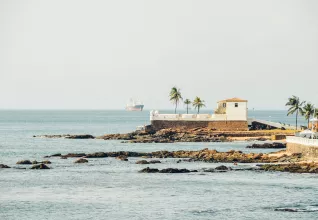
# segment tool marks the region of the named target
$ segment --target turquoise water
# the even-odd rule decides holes
[[[162,169],[167,167],[197,169],[215,167],[221,164],[196,162],[192,163],[177,163],[175,159],[163,159],[161,164],[141,165],[134,164],[137,158],[129,158],[128,162],[119,161],[113,158],[89,159],[89,164],[74,164],[72,159],[63,160],[58,158],[50,158],[52,170],[42,170],[0,169],[0,219],[52,219],[57,220],[66,219],[252,219],[318,219],[318,175],[304,174],[274,173],[255,171],[232,171],[225,173],[155,174],[138,173],[138,170],[148,166]],[[33,138],[32,135],[51,134],[74,134],[87,133],[95,135],[100,135],[106,133],[121,133],[134,130],[136,126],[148,123],[149,117],[147,112],[101,111],[0,111],[0,162],[13,167],[19,167],[15,164],[19,159],[42,160],[43,156],[55,153],[111,151],[127,150],[148,152],[157,150],[200,149],[207,148],[225,151],[232,149],[245,151],[266,152],[271,150],[246,149],[247,142],[225,143],[186,143],[164,144],[124,144],[119,141],[51,139]],[[285,112],[279,111],[255,111],[250,113],[258,118],[293,124],[294,117],[285,117]],[[293,208],[299,212],[274,211],[282,208]],[[256,164],[239,164],[240,167],[254,166]]]

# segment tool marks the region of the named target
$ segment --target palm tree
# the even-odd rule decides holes
[[[176,88],[178,87],[173,87],[170,92],[170,100],[175,106],[175,113],[176,115],[176,110],[178,105],[180,101],[181,100],[183,99],[181,95],[180,89]]]
[[[303,101],[302,103],[299,99],[299,97],[293,95],[292,97],[288,98],[288,103],[287,101],[286,106],[290,106],[290,108],[288,110],[287,116],[288,116],[295,113],[296,111],[296,129],[297,131],[298,117],[299,111],[302,115],[302,107],[305,102]]]
[[[314,117],[318,117],[318,108],[315,109]]]
[[[309,126],[309,121],[311,116],[315,113],[315,109],[313,104],[308,103],[306,104],[305,105],[302,110],[302,114],[305,118],[306,120],[307,118],[308,128]]]
[[[205,103],[205,101],[200,99],[199,97],[196,97],[193,102],[193,107],[194,105],[195,109],[198,109],[197,113],[199,114],[200,108],[205,107],[204,101]]]
[[[184,104],[186,104],[187,108],[186,106],[187,112],[188,115],[189,105],[190,103],[191,105],[191,101],[189,99],[185,99]]]

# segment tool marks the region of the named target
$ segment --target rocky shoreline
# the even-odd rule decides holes
[[[224,166],[219,166],[213,169],[200,170],[203,172],[224,172],[234,170],[254,170],[273,171],[297,173],[318,173],[318,163],[303,163],[304,159],[301,154],[290,154],[292,155],[285,154],[283,150],[275,155],[271,154],[255,153],[245,153],[233,150],[226,152],[219,152],[215,150],[210,150],[206,148],[198,151],[186,151],[182,150],[176,151],[158,151],[146,153],[147,152],[135,152],[127,151],[107,152],[83,153],[69,153],[64,155],[59,153],[44,157],[46,158],[59,158],[63,159],[72,158],[76,158],[75,163],[89,163],[89,158],[101,158],[112,157],[122,161],[129,161],[130,157],[144,158],[134,163],[142,165],[162,163],[159,159],[166,158],[172,158],[179,159],[175,163],[186,162],[193,162],[198,161],[212,163],[232,163],[236,165],[239,163],[263,163],[256,168],[251,167],[246,169],[234,169]],[[183,173],[198,172],[198,170],[192,170],[172,168],[168,168],[160,170],[156,168],[151,168],[147,167],[139,171],[143,173]],[[45,160],[40,162],[27,160],[17,161],[16,164],[24,166],[23,170],[27,165],[31,165],[31,169],[51,169],[45,164],[51,164],[51,161]],[[8,166],[0,163],[0,168],[11,168]],[[21,169],[21,167],[17,167],[17,169]]]
[[[126,143],[164,143],[187,142],[226,142],[235,141],[236,139],[243,140],[258,140],[260,141],[271,140],[273,135],[275,136],[283,137],[290,136],[294,135],[293,131],[279,130],[271,130],[263,131],[265,130],[255,131],[216,131],[211,129],[205,128],[197,128],[193,129],[163,129],[156,131],[148,130],[150,131],[136,131],[124,134],[108,134],[96,137],[92,135],[87,134],[73,135],[68,134],[64,135],[44,135],[34,136],[32,137],[53,138],[78,139],[92,139],[115,140],[120,140]]]

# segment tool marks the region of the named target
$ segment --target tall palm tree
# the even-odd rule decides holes
[[[308,128],[309,126],[309,121],[311,117],[315,112],[315,110],[314,105],[310,103],[306,103],[303,108],[302,110],[302,114],[307,120]]]
[[[314,117],[318,117],[318,108],[315,109]]]
[[[187,108],[186,106],[187,112],[188,115],[189,106],[191,103],[192,102],[188,99],[185,99],[184,104],[186,104]]]
[[[173,87],[170,92],[170,100],[175,106],[175,113],[176,115],[176,110],[178,105],[180,101],[181,100],[183,99],[181,95],[180,89],[176,88],[178,87]]]
[[[199,110],[197,112],[199,115],[200,108],[205,107],[204,101],[205,103],[205,101],[200,99],[199,97],[196,97],[193,102],[194,103],[192,103],[195,108],[195,109]]]
[[[298,114],[301,113],[302,115],[302,107],[305,102],[303,100],[302,103],[299,99],[299,97],[293,95],[292,97],[288,98],[288,103],[287,101],[286,106],[290,106],[290,108],[288,110],[287,116],[288,116],[295,113],[296,111],[296,129],[297,131],[298,118]]]

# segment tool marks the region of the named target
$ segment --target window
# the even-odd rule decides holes
[[[223,108],[226,108],[226,103],[223,103]]]
[[[235,103],[235,107],[238,107],[238,103]]]

